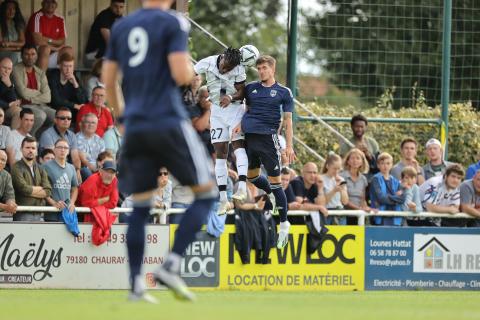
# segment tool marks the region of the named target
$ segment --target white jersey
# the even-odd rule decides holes
[[[245,82],[246,78],[245,68],[241,64],[224,74],[220,74],[217,64],[220,55],[215,55],[200,60],[194,67],[196,74],[205,74],[210,100],[212,103],[210,121],[210,131],[212,143],[234,141],[243,139],[243,133],[233,134],[233,129],[241,122],[245,109],[243,101],[234,101],[224,108],[219,107],[221,95],[233,95],[236,93],[235,84]]]
[[[236,94],[235,83],[241,83],[246,81],[246,75],[245,68],[240,64],[225,74],[221,74],[218,68],[217,63],[220,55],[214,55],[200,60],[194,67],[195,72],[198,74],[205,74],[211,102],[218,107],[220,103],[220,99],[221,95],[231,95]],[[241,101],[236,101],[232,104],[241,104]],[[224,93],[220,92],[224,90]]]

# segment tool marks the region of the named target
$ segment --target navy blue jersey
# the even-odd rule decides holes
[[[125,100],[124,120],[127,131],[164,130],[177,126],[182,119],[189,119],[182,101],[181,92],[171,75],[167,58],[170,53],[187,51],[187,44],[189,25],[187,21],[173,12],[156,9],[141,9],[115,23],[112,29],[109,45],[106,54],[106,58],[116,62],[121,70],[123,75],[122,87]]]
[[[270,87],[263,86],[261,82],[257,81],[248,84],[245,89],[245,94],[247,107],[247,111],[242,120],[242,129],[243,133],[272,134],[277,133],[282,117],[282,112],[293,112],[293,97],[290,89],[281,85],[276,82]]]

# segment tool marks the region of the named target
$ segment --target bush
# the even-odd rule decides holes
[[[480,112],[475,111],[469,102],[462,104],[451,104],[449,108],[449,134],[448,138],[449,148],[449,160],[460,163],[466,166],[478,160],[476,155],[480,150]],[[427,140],[433,137],[440,139],[440,126],[432,124],[398,124],[369,122],[367,135],[374,137],[379,144],[381,150],[392,154],[396,163],[400,158],[400,142],[406,137],[413,137],[419,142],[418,159],[423,165],[426,161],[424,147]],[[353,106],[349,106],[340,108],[330,105],[308,104],[308,106],[315,114],[323,116],[351,117],[359,112],[369,118],[410,118],[415,119],[440,118],[441,111],[440,107],[434,108],[423,107],[419,108],[402,108],[396,110],[378,107],[366,109],[361,109]],[[330,151],[338,152],[340,144],[339,140],[318,123],[299,121],[296,126],[295,134],[324,157]],[[319,162],[300,145],[295,145],[298,159],[296,167],[308,161]],[[329,124],[336,129],[346,137],[351,138],[350,124],[346,122],[330,122]],[[304,111],[297,107],[298,115],[307,115]]]

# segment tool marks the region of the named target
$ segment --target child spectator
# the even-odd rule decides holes
[[[349,200],[347,190],[347,182],[339,174],[342,168],[342,159],[336,153],[330,153],[327,158],[322,169],[321,179],[323,180],[323,186],[327,210],[340,210],[344,208],[344,205],[348,204]],[[346,217],[337,218],[337,224],[342,225],[346,225]],[[327,224],[332,224],[335,220],[331,217],[327,217]]]
[[[391,155],[385,152],[380,154],[377,160],[377,165],[380,172],[374,175],[371,182],[370,197],[372,207],[384,211],[402,211],[402,205],[405,201],[405,194],[402,192],[399,180],[389,174],[393,165],[393,159]],[[403,218],[399,217],[374,217],[372,223],[372,224],[377,225],[401,226],[403,222]]]
[[[402,169],[401,174],[401,183],[404,189],[405,197],[405,201],[402,207],[403,211],[410,211],[416,213],[422,212],[422,208],[419,188],[417,184],[417,176],[418,174],[415,168],[411,166],[407,166]]]
[[[401,184],[404,189],[405,197],[405,201],[402,206],[402,211],[409,211],[415,213],[419,213],[423,211],[420,193],[420,190],[417,184],[417,180],[418,174],[417,170],[411,166],[407,166],[402,169],[401,174]],[[408,218],[407,221],[408,226],[424,226],[424,219],[415,217],[413,218]]]
[[[41,165],[43,165],[49,161],[54,159],[55,157],[54,151],[51,149],[45,149],[41,151],[38,157],[38,163]]]

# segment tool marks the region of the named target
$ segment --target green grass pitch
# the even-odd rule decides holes
[[[479,292],[429,292],[425,291],[407,292],[274,292],[270,291],[254,292],[224,291],[208,291],[198,292],[198,300],[194,303],[177,302],[170,293],[165,291],[156,291],[152,293],[161,301],[158,305],[143,303],[126,303],[126,291],[48,290],[12,290],[0,289],[0,320],[55,320],[60,319],[77,320],[122,320],[147,319],[224,320],[273,320],[288,319],[292,320],[315,319],[362,319],[403,320],[480,319]]]

